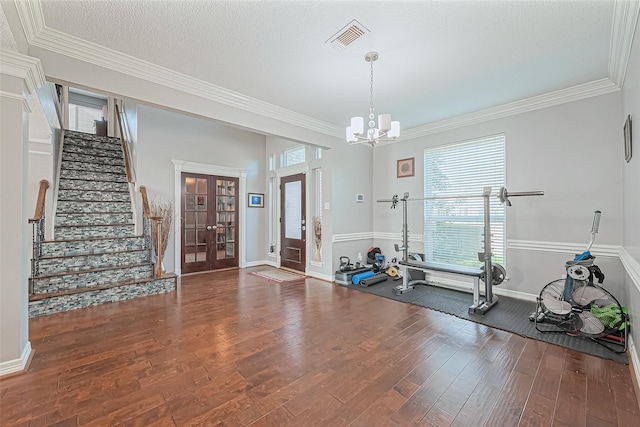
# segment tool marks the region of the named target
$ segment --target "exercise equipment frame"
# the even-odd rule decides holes
[[[500,202],[512,206],[509,197],[536,196],[544,195],[543,191],[516,192],[510,193],[502,186],[496,194],[491,193],[491,187],[484,187],[481,195],[475,194],[452,196],[438,196],[410,199],[407,191],[401,199],[395,194],[392,199],[381,199],[376,202],[391,202],[394,210],[399,201],[403,203],[403,213],[402,248],[395,244],[396,251],[403,251],[403,258],[400,263],[403,275],[403,280],[402,284],[393,289],[397,296],[414,289],[416,284],[427,284],[420,280],[409,281],[408,270],[437,271],[466,276],[474,278],[473,297],[473,303],[467,311],[471,314],[486,314],[498,301],[498,297],[493,295],[492,287],[494,283],[494,268],[503,273],[505,268],[492,262],[490,211],[490,200],[492,196],[498,198]],[[408,256],[409,250],[407,215],[407,201],[421,201],[455,199],[462,199],[464,198],[483,198],[484,204],[484,245],[483,252],[478,252],[478,260],[484,264],[483,268],[479,269],[450,264],[409,262]],[[480,280],[484,280],[485,286],[484,299],[480,299]]]

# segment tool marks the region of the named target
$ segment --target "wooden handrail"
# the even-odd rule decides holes
[[[146,218],[150,218],[151,217],[147,194],[145,186],[140,186],[140,192],[142,196],[143,214]]]
[[[37,199],[34,216],[31,221],[35,222],[42,220],[44,214],[46,194],[46,190],[49,188],[49,184],[48,180],[41,180],[40,183]]]
[[[129,183],[133,182],[130,164],[128,147],[126,142],[124,136],[122,121],[119,108],[117,104],[115,104],[116,114],[120,132],[120,138],[124,156],[127,179]]]

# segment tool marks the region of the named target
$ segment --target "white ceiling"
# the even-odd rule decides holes
[[[351,116],[368,114],[369,92],[369,64],[364,61],[365,52],[376,51],[381,54],[374,66],[374,94],[377,113],[390,112],[394,120],[399,120],[403,130],[612,77],[610,70],[615,57],[615,2],[610,0],[548,1],[248,1],[143,1],[121,0],[83,1],[45,0],[41,2],[45,26],[116,51],[336,126],[346,126]],[[371,31],[340,52],[324,42],[354,18]]]

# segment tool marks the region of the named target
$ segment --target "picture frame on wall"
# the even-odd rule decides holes
[[[625,161],[628,163],[632,156],[632,122],[631,117],[632,116],[628,115],[623,128],[624,136]]]
[[[248,207],[261,208],[265,207],[264,206],[264,194],[256,193],[248,193]]]
[[[411,158],[401,159],[397,161],[397,178],[411,177],[414,176],[415,171],[414,170],[415,162],[415,158],[413,157]]]

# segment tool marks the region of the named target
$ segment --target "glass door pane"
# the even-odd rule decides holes
[[[236,252],[235,237],[237,224],[235,223],[236,211],[236,182],[231,180],[218,179],[216,182],[216,197],[217,219],[216,242],[216,259],[236,258]]]
[[[185,263],[191,263],[207,261],[207,178],[185,177],[185,200],[184,213],[185,223],[184,227],[185,257]]]

